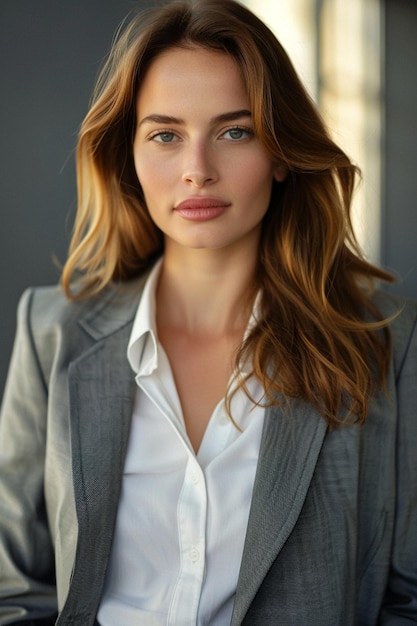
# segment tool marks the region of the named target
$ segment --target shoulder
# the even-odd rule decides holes
[[[107,290],[97,296],[78,301],[69,300],[59,286],[29,288],[22,295],[18,309],[18,322],[15,346],[15,351],[23,356],[24,364],[29,359],[39,367],[45,380],[48,385],[51,374],[57,366],[65,372],[68,364],[84,354],[98,342],[125,328],[127,333],[134,318],[140,297],[143,279]]]
[[[39,340],[46,336],[64,335],[69,337],[83,333],[96,340],[119,329],[133,320],[146,276],[142,276],[134,281],[112,288],[108,288],[96,296],[80,300],[72,300],[68,299],[60,286],[52,286],[29,288],[24,292],[20,300],[18,310],[18,320],[20,326],[27,329],[35,341]]]
[[[28,317],[30,321],[37,329],[46,328],[57,325],[67,325],[75,322],[88,321],[104,315],[117,317],[124,310],[128,316],[132,306],[136,305],[142,291],[146,276],[142,275],[133,281],[108,288],[95,296],[79,300],[68,299],[60,285],[53,286],[31,287],[27,288],[21,297],[18,308],[19,315]]]
[[[98,307],[101,299],[100,298],[90,299],[83,301],[72,301],[67,298],[60,286],[46,286],[44,287],[32,287],[27,289],[21,297],[18,308],[18,318],[20,323],[29,328],[36,335],[64,326],[69,327],[85,317],[91,311]]]
[[[58,286],[44,286],[42,287],[31,287],[26,289],[22,295],[19,304],[18,310],[20,316],[29,317],[36,326],[48,326],[59,322],[77,311],[80,313],[82,309],[82,303],[74,303],[67,299],[62,289]]]

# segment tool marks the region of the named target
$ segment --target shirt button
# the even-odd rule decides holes
[[[191,475],[191,480],[194,485],[198,484],[200,480],[200,479],[199,475],[197,471],[193,471]]]
[[[196,549],[198,548],[192,547],[190,551],[190,558],[193,563],[197,562],[199,560],[200,556],[199,551]]]

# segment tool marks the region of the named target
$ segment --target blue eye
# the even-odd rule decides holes
[[[174,141],[176,136],[173,132],[169,132],[165,131],[166,132],[161,132],[153,136],[152,139],[162,143],[170,143]]]
[[[240,140],[247,138],[251,133],[252,135],[251,130],[238,127],[234,128],[232,128],[226,131],[223,136],[224,136],[229,139],[237,141]]]

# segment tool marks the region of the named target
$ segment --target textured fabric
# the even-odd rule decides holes
[[[282,408],[267,410],[231,626],[354,626],[405,626],[417,622],[417,369],[416,304],[409,301],[392,325],[394,351],[387,383],[389,396],[379,393],[371,402],[369,419],[363,428],[349,427],[329,432],[320,416],[308,405],[297,401],[285,403]],[[122,291],[105,295],[96,300],[69,304],[57,289],[39,289],[25,293],[19,308],[18,332],[0,419],[0,624],[36,620],[39,624],[59,613],[57,626],[93,626],[100,600],[110,553],[135,392],[135,381],[125,356],[140,288],[138,283],[135,298]],[[403,302],[388,296],[377,297],[384,316],[399,311]]]
[[[155,296],[160,266],[157,265],[148,277],[134,322],[128,348],[129,359],[138,387],[136,394],[113,543],[103,596],[98,614],[101,626],[135,626],[142,623],[152,626],[194,626],[198,625],[223,626],[230,622],[242,554],[263,425],[264,409],[253,404],[242,390],[236,391],[231,402],[231,414],[241,430],[237,428],[226,414],[224,402],[220,401],[212,414],[197,454],[193,450],[187,436],[180,403],[168,359],[157,338]],[[263,387],[252,378],[248,383],[252,397],[260,401]]]

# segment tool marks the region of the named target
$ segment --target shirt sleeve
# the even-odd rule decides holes
[[[397,380],[397,406],[398,416],[396,481],[397,485],[395,528],[392,550],[390,572],[386,594],[380,616],[380,626],[399,626],[417,622],[417,340],[416,321],[414,317],[413,331],[410,336],[404,358],[401,363]]]
[[[48,393],[34,346],[30,322],[30,309],[33,293],[27,290],[19,303],[17,330],[0,416],[0,624],[30,624],[46,626],[54,623],[57,612],[53,549],[49,533],[43,492],[46,433],[46,421]]]

